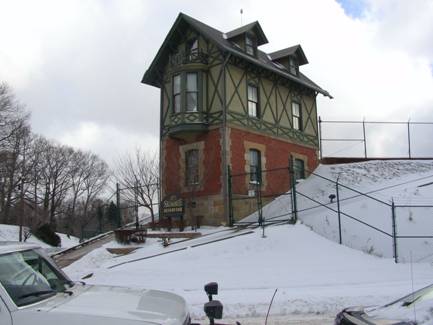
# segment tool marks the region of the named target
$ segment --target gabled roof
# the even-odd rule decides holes
[[[331,98],[333,97],[326,91],[313,82],[301,73],[297,76],[290,74],[287,69],[273,62],[268,54],[260,50],[257,50],[257,57],[250,56],[244,51],[229,40],[226,34],[203,23],[185,14],[180,13],[161,46],[150,66],[142,78],[142,83],[152,85],[156,87],[160,87],[160,73],[162,72],[164,65],[168,62],[168,58],[171,50],[168,43],[178,37],[177,29],[186,26],[190,26],[198,32],[205,38],[214,43],[222,51],[243,59],[269,71],[271,71],[285,78]]]
[[[248,24],[231,31],[226,33],[227,40],[228,39],[232,39],[240,35],[247,33],[251,31],[256,37],[257,45],[258,46],[268,43],[268,41],[258,21],[255,21],[255,22]]]
[[[294,56],[293,55],[297,56],[298,60],[298,64],[301,65],[308,64],[308,61],[303,51],[301,46],[299,44],[294,46],[293,46],[271,53],[269,53],[269,57],[270,55],[272,61],[273,61],[290,56]]]

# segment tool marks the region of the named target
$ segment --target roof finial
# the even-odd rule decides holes
[[[241,27],[243,24],[242,18],[243,16],[243,10],[241,7],[240,11],[241,19]]]

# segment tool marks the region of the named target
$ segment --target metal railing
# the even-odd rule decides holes
[[[391,126],[400,126],[399,130],[392,132],[394,134],[393,138],[398,140],[397,146],[405,146],[406,154],[403,154],[401,158],[408,158],[410,159],[422,157],[426,155],[417,155],[414,151],[420,147],[417,140],[413,138],[416,133],[417,129],[424,125],[430,127],[433,133],[433,122],[397,121],[368,121],[364,120],[360,121],[338,120],[322,120],[320,116],[318,121],[319,127],[320,158],[332,156],[346,152],[343,156],[347,156],[347,152],[359,144],[363,144],[362,152],[358,151],[356,157],[371,158],[372,156],[369,152],[368,143],[375,142],[374,135],[368,132],[371,126],[377,126],[381,127],[381,131],[389,133]],[[341,145],[343,143],[353,143],[348,147],[336,147],[333,153],[324,153],[325,143],[332,143]],[[334,131],[339,127],[351,127],[349,132],[340,131],[338,136],[335,137],[329,134]],[[433,157],[433,151],[427,153],[429,157]],[[389,156],[389,153],[385,152],[380,156]],[[325,126],[330,126],[329,130],[324,129]],[[402,143],[402,135],[405,139]],[[357,130],[356,126],[360,127]]]

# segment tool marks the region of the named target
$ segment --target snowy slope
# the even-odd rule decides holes
[[[108,269],[112,265],[184,246],[186,242],[163,248],[157,240],[148,241],[143,247],[132,254],[116,258],[101,247],[65,269],[71,277],[78,280],[84,275],[93,272],[93,276],[85,281],[92,283],[141,287],[167,290],[175,292],[185,297],[191,306],[194,317],[203,317],[203,304],[206,300],[202,285],[211,281],[217,281],[220,286],[220,293],[218,297],[224,304],[224,315],[231,318],[242,317],[261,317],[265,315],[274,290],[279,288],[270,315],[307,314],[320,314],[333,315],[340,309],[349,305],[384,303],[410,290],[410,264],[395,264],[392,260],[375,257],[337,244],[318,235],[303,225],[281,225],[266,228],[266,238],[262,238],[260,228],[253,233],[198,247],[190,248],[197,241],[203,241],[203,237],[188,242],[188,249]],[[420,287],[432,282],[432,265],[419,263],[414,266],[415,286]]]
[[[346,186],[339,186],[339,195],[342,200],[340,206],[341,212],[342,240],[345,245],[379,256],[393,257],[393,241],[391,237],[393,231],[391,201],[398,205],[424,206],[422,207],[399,207],[395,208],[397,235],[406,236],[433,236],[433,207],[423,207],[427,205],[433,205],[433,174],[433,161],[372,161],[360,163],[333,165],[320,165],[314,173],[334,181],[339,179],[339,183]],[[339,242],[337,203],[330,204],[329,194],[336,194],[336,183],[312,174],[309,178],[297,185],[297,191],[302,194],[297,195],[297,205],[300,212],[298,216],[300,220],[318,233],[334,241]],[[433,260],[433,240],[428,238],[417,239],[397,239],[397,248],[399,261],[408,262],[412,257],[412,261]],[[291,210],[291,203],[290,196],[281,196],[264,208],[264,215],[267,220],[280,216],[285,219]],[[254,214],[243,220],[248,221],[256,221],[258,215]],[[373,229],[351,218],[355,218],[380,230]],[[368,193],[368,197],[359,195],[356,191],[363,193]],[[329,208],[318,206],[318,202],[324,204]]]
[[[10,225],[0,224],[0,241],[19,241],[19,227],[14,225]],[[79,244],[79,239],[72,236],[68,237],[67,235],[61,233],[57,233],[61,239],[61,248],[68,248],[75,245]],[[30,243],[34,243],[44,248],[52,247],[32,235],[26,242]]]

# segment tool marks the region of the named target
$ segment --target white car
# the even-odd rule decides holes
[[[0,243],[0,325],[7,325],[144,325],[190,325],[190,319],[186,303],[182,297],[171,293],[161,291],[109,286],[95,286],[71,281],[38,246],[13,243]]]

